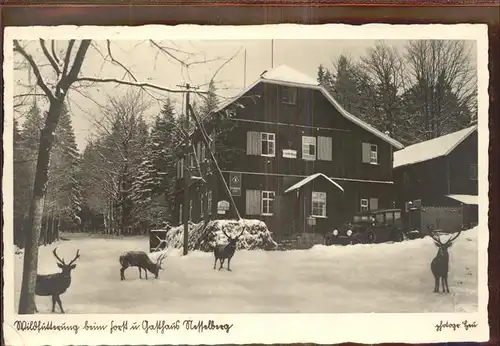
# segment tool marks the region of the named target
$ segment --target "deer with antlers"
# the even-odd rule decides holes
[[[142,270],[144,270],[146,279],[147,279],[147,273],[148,271],[155,275],[156,280],[159,275],[159,271],[164,269],[162,267],[162,262],[166,256],[166,254],[160,255],[155,262],[151,261],[151,260],[147,253],[142,251],[129,251],[124,253],[119,257],[119,261],[121,265],[120,273],[121,277],[121,280],[125,280],[124,271],[129,267],[138,267],[139,271],[139,276],[142,280]]]
[[[441,278],[443,294],[445,291],[449,293],[448,281],[449,259],[448,249],[452,246],[454,240],[461,234],[461,230],[455,235],[450,237],[445,243],[441,242],[440,238],[438,234],[434,232],[430,232],[429,235],[434,241],[435,244],[438,248],[438,252],[434,259],[432,260],[431,265],[431,270],[435,279],[435,283],[434,292],[439,292],[439,283]]]
[[[226,259],[227,259],[227,267],[228,271],[231,271],[230,266],[230,262],[235,253],[238,241],[241,236],[245,232],[244,228],[238,236],[234,237],[229,236],[223,229],[222,231],[228,239],[228,245],[216,245],[214,249],[214,255],[215,259],[214,264],[214,270],[216,269],[216,265],[218,260],[220,261],[220,265],[219,270],[221,270]]]
[[[71,283],[71,272],[76,266],[74,263],[80,256],[78,249],[73,261],[72,259],[67,265],[64,260],[57,255],[57,248],[54,248],[53,253],[58,262],[57,266],[63,270],[59,273],[44,275],[37,275],[35,290],[35,294],[39,296],[52,296],[52,312],[55,312],[55,307],[56,301],[59,306],[61,313],[65,313],[61,303],[60,295],[66,292]],[[38,312],[36,305],[35,306],[35,311]]]

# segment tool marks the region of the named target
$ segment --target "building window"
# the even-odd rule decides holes
[[[181,203],[179,207],[179,224],[182,224],[183,222],[183,204]]]
[[[200,161],[203,162],[205,161],[206,157],[206,148],[204,144],[201,144],[201,156]]]
[[[369,209],[369,200],[367,199],[361,199],[360,202],[360,211],[368,211]]]
[[[295,105],[297,100],[297,89],[292,87],[283,87],[282,92],[282,101],[283,103]]]
[[[326,192],[317,192],[313,191],[312,194],[312,216],[321,217],[326,217]]]
[[[184,176],[184,160],[182,157],[179,161],[179,178],[183,178]]]
[[[262,191],[262,206],[261,211],[262,209],[262,215],[273,215],[274,213],[274,202],[275,192],[273,191]]]
[[[469,166],[469,179],[472,180],[478,180],[478,169],[477,164],[472,164],[470,165]]]
[[[190,168],[194,168],[195,166],[195,155],[193,153],[189,153],[191,154],[188,154],[188,164],[189,162],[188,167]]]
[[[378,164],[378,149],[377,145],[368,143],[362,143],[362,162],[365,163],[374,164],[374,165]]]
[[[315,160],[316,158],[316,137],[304,136],[302,138],[302,158],[306,160]]]
[[[205,195],[207,194],[203,193],[201,194],[200,205],[200,217],[203,218],[204,216],[204,203]]]
[[[208,215],[211,215],[212,213],[212,191],[208,191],[207,196],[207,203]]]
[[[261,133],[261,155],[263,156],[267,156],[274,157],[275,155],[275,134],[273,133]]]
[[[370,163],[373,164],[378,164],[378,149],[377,145],[372,144],[370,147]]]

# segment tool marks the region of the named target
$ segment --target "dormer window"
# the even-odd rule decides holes
[[[295,105],[297,100],[297,89],[292,87],[283,87],[282,92],[282,102],[286,104],[288,104]]]

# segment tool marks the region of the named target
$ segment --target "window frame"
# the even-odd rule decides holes
[[[200,162],[203,163],[205,162],[206,156],[206,147],[204,143],[201,143],[200,156],[201,156],[200,158]]]
[[[207,193],[207,209],[208,215],[212,215],[212,192],[210,189]]]
[[[317,138],[313,136],[302,136],[302,159],[310,161],[312,161],[316,160],[317,154]],[[314,143],[314,154],[310,154],[310,152],[306,153],[305,153],[304,149],[307,147],[309,152],[309,150],[311,145],[313,145]],[[310,141],[313,143],[308,143],[306,142]]]
[[[326,192],[316,191],[312,191],[311,196],[311,216],[317,218],[327,218],[327,194]],[[315,202],[316,203],[323,203],[319,205],[321,209],[321,214],[317,214],[315,213],[315,209],[320,210],[314,207]]]
[[[371,210],[369,208],[369,199],[363,198],[361,198],[360,201],[360,211],[362,212]],[[363,202],[366,202],[366,204],[365,206]],[[367,209],[364,209],[365,208]]]
[[[281,96],[282,103],[289,105],[296,105],[297,103],[297,98],[298,90],[296,87],[284,86],[283,85],[282,94],[282,98]]]
[[[275,157],[276,153],[276,137],[275,133],[265,132],[260,132],[261,143],[261,156],[268,157]],[[266,141],[267,151],[270,152],[269,147],[270,149],[269,144],[272,143],[272,149],[273,147],[272,153],[264,154],[263,146]],[[263,137],[267,136],[266,137],[266,138]],[[272,139],[269,138],[272,137]]]
[[[265,190],[267,191],[261,191],[261,215],[266,216],[273,216],[274,214],[274,205],[275,195],[275,191],[269,191]],[[272,212],[265,212],[265,201],[271,202],[270,206],[272,206]],[[266,194],[272,195],[272,198],[268,196],[266,198],[265,195]]]
[[[379,164],[378,159],[378,145],[376,144],[371,144],[370,142],[370,161],[369,163],[373,165],[377,165]],[[372,149],[376,148],[375,149],[375,150]]]

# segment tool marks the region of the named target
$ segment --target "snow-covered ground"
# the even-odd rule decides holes
[[[361,245],[338,247],[317,246],[308,250],[284,251],[238,251],[230,264],[233,272],[213,270],[213,257],[211,253],[194,252],[185,257],[180,256],[179,250],[172,250],[164,262],[165,271],[161,272],[159,279],[139,280],[137,268],[129,268],[125,273],[127,281],[120,281],[118,257],[121,252],[128,250],[148,250],[148,239],[144,237],[117,239],[103,239],[70,234],[71,240],[58,242],[58,255],[71,259],[79,248],[81,256],[72,275],[72,285],[62,297],[63,306],[67,313],[259,313],[298,312],[346,313],[387,312],[472,312],[477,310],[478,301],[477,288],[477,228],[463,233],[450,249],[450,273],[449,278],[450,294],[433,293],[434,280],[430,271],[430,262],[436,253],[436,248],[430,238],[420,239],[393,244]],[[52,252],[55,245],[40,248],[39,272],[44,273],[58,271]],[[16,303],[20,292],[22,255],[16,255],[15,269]],[[47,297],[37,297],[37,304],[41,313],[50,313],[51,299]]]

